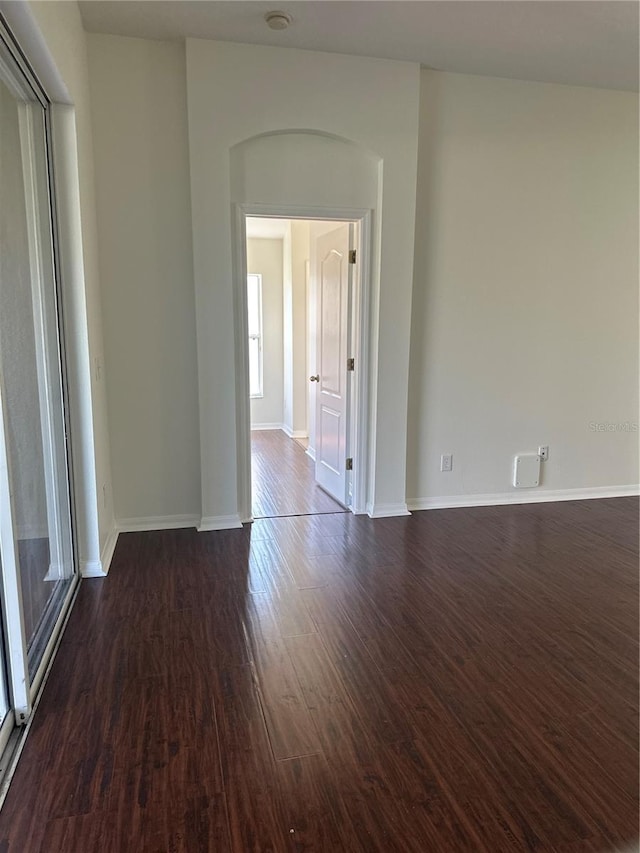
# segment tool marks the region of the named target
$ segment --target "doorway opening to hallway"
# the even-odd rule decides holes
[[[360,238],[359,223],[352,221],[249,216],[245,217],[247,354],[250,436],[251,518],[261,518],[346,512],[353,509],[354,484],[353,473],[357,441],[354,434],[355,377],[359,334],[354,300],[359,290],[357,258]]]

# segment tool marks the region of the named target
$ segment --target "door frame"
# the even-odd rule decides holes
[[[232,235],[235,344],[236,416],[238,512],[243,523],[252,521],[251,442],[249,386],[247,301],[246,284],[247,271],[246,232],[246,217],[254,217],[349,222],[357,224],[357,256],[353,284],[350,338],[356,369],[351,375],[350,402],[350,423],[346,453],[354,459],[350,512],[357,514],[366,514],[371,480],[369,473],[372,469],[373,423],[370,413],[370,364],[372,319],[371,272],[372,209],[249,203],[235,203],[233,207]]]

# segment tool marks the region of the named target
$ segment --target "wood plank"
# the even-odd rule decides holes
[[[256,430],[251,432],[252,466],[252,513],[255,518],[320,513],[345,513],[346,509],[315,484],[315,465],[303,448],[281,430]]]
[[[199,534],[190,529],[121,535],[108,578],[83,582],[0,816],[0,853],[84,853],[88,850],[202,851],[334,851],[422,853],[426,850],[571,853],[625,849],[637,840],[638,748],[638,499],[611,500],[422,512],[407,518],[373,520],[342,513],[267,519],[246,529]]]
[[[247,630],[247,641],[252,653],[259,690],[259,695],[272,750],[276,760],[311,754],[319,751],[319,744],[315,728],[304,700],[301,688],[284,640],[280,635],[276,619],[271,611],[269,598],[262,595],[250,596],[245,617]],[[313,630],[313,625],[307,615],[309,629]]]
[[[220,742],[224,747],[221,757],[221,765],[226,793],[230,830],[233,850],[254,853],[261,851],[286,851],[289,846],[287,823],[278,783],[274,760],[269,743],[257,686],[251,666],[244,666],[218,671],[212,681],[211,688],[215,702]]]

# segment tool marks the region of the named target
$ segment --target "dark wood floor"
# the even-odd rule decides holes
[[[315,483],[315,465],[299,442],[290,438],[282,430],[252,430],[252,513],[254,518],[276,517],[294,515],[345,512],[344,508]]]
[[[120,535],[109,578],[83,582],[0,819],[0,852],[25,853],[292,851],[488,851],[610,851],[636,840],[638,817],[638,500],[614,500],[423,512],[407,518],[373,520],[342,514],[264,520],[242,530],[199,534],[189,530]]]

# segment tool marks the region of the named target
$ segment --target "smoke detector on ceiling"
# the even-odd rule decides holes
[[[265,15],[265,20],[270,29],[277,30],[283,30],[288,28],[291,23],[292,19],[290,15],[281,11],[271,11]]]

